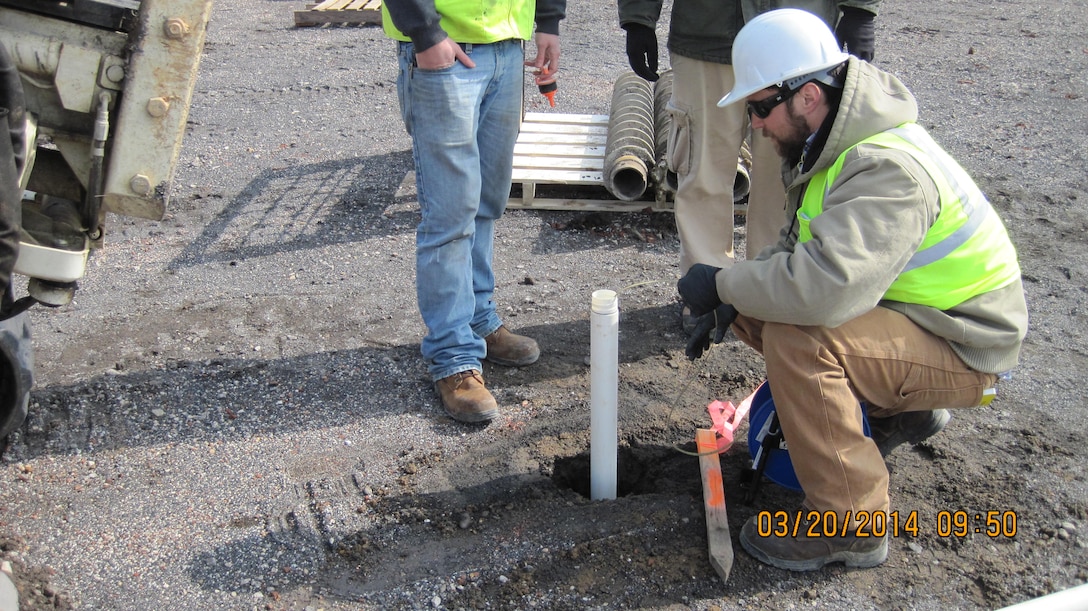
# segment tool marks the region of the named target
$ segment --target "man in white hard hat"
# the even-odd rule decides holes
[[[787,570],[814,570],[834,561],[858,568],[878,565],[887,558],[889,536],[910,536],[892,527],[885,456],[902,442],[917,443],[940,431],[950,419],[948,409],[983,405],[993,398],[997,381],[1016,365],[1028,318],[1016,252],[999,217],[966,172],[917,124],[917,102],[895,76],[841,52],[831,31],[815,15],[786,8],[758,16],[740,31],[732,49],[737,84],[718,104],[746,104],[754,127],[772,140],[782,158],[791,223],[781,231],[777,244],[754,259],[723,269],[697,264],[677,283],[681,296],[700,321],[686,352],[696,359],[730,327],[738,337],[764,355],[770,388],[790,457],[805,496],[801,510],[782,521],[763,511],[747,522],[740,534],[741,546],[761,561]],[[862,402],[866,403],[872,437],[864,435]]]
[[[669,169],[677,175],[674,214],[680,244],[679,263],[681,274],[698,262],[727,268],[734,260],[734,210],[736,169],[724,164],[746,154],[741,151],[749,126],[742,109],[719,110],[715,105],[724,90],[731,88],[736,80],[730,52],[735,38],[744,23],[761,13],[778,8],[800,8],[812,12],[834,28],[838,45],[861,59],[872,60],[875,52],[875,19],[882,0],[742,0],[733,3],[716,0],[674,0],[671,8],[667,45],[673,80],[671,95],[667,108],[669,123],[666,157]],[[751,140],[750,187],[745,226],[746,258],[753,258],[763,248],[773,243],[784,220],[784,195],[773,146],[756,133]],[[631,70],[648,81],[658,81],[658,39],[655,31],[665,0],[618,0],[619,21],[626,34],[626,50]],[[687,312],[681,318],[685,332],[690,333],[694,320]]]

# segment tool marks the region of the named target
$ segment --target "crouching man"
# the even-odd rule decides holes
[[[1016,252],[998,215],[965,171],[917,124],[917,101],[896,77],[842,52],[829,28],[816,16],[794,8],[761,14],[740,30],[732,50],[737,83],[718,106],[746,103],[753,127],[771,139],[783,161],[787,214],[776,245],[727,269],[695,264],[677,286],[693,314],[702,316],[687,348],[689,358],[697,358],[731,326],[736,336],[764,355],[768,379],[782,429],[804,497],[802,511],[851,523],[844,538],[807,538],[803,526],[795,536],[759,536],[755,517],[741,529],[740,544],[757,559],[782,569],[814,570],[834,561],[853,567],[874,567],[887,559],[888,539],[855,530],[858,515],[888,514],[888,472],[882,457],[903,442],[917,443],[939,431],[949,420],[948,408],[976,407],[988,401],[999,378],[1016,365],[1028,318]],[[860,402],[867,403],[872,437],[865,437]]]

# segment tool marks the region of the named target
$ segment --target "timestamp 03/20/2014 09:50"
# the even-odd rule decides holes
[[[841,518],[836,511],[801,510],[791,511],[760,511],[756,517],[757,535],[761,537],[807,537],[814,538],[827,537],[917,537],[923,534],[934,534],[939,537],[953,537],[960,538],[975,534],[996,538],[1014,538],[1017,533],[1017,513],[1011,510],[970,511],[964,510],[944,510],[937,512],[930,522],[917,511],[901,512],[868,511],[848,512]]]

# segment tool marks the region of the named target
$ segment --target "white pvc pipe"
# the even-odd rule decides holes
[[[1088,607],[1088,583],[1078,586],[1003,608],[999,611],[1082,611]]]
[[[591,500],[616,499],[618,440],[617,405],[618,379],[618,330],[619,314],[617,293],[611,290],[598,290],[593,292],[591,306],[591,449],[590,482]]]

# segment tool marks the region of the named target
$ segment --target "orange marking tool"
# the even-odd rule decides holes
[[[535,79],[536,83],[541,94],[547,98],[551,107],[556,107],[555,96],[557,89],[556,74],[550,73],[548,69],[544,68],[541,72],[536,74]]]

